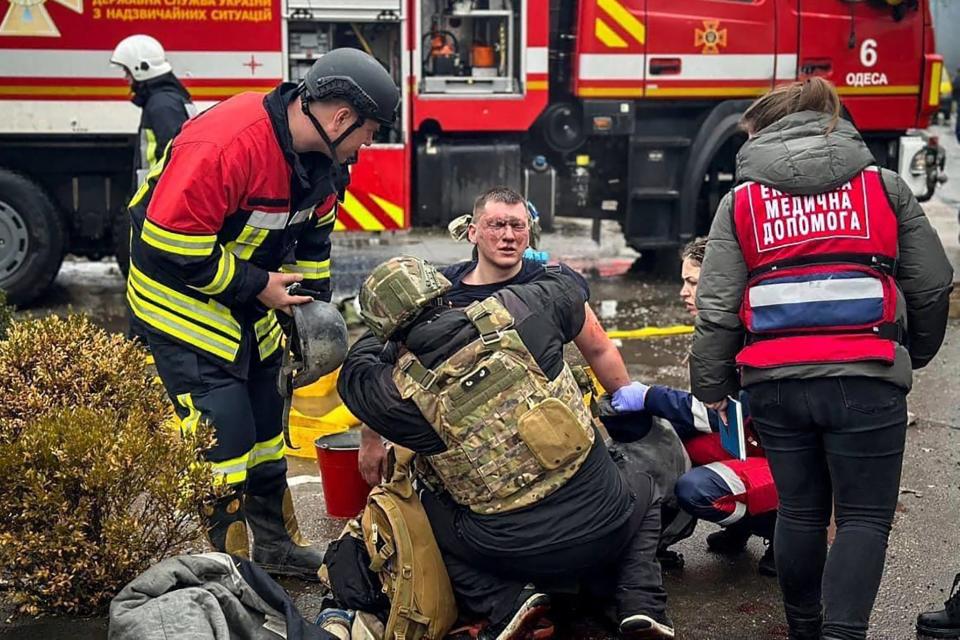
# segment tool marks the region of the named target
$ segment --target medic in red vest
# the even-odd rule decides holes
[[[866,640],[871,612],[883,572],[888,537],[896,508],[906,435],[906,395],[912,384],[911,369],[925,366],[937,353],[945,332],[953,272],[938,237],[905,182],[894,172],[881,167],[851,122],[840,118],[840,100],[833,86],[819,77],[778,87],[752,104],[740,120],[749,137],[737,156],[737,187],[721,201],[711,228],[698,287],[696,333],[690,359],[693,395],[715,410],[742,389],[749,393],[752,423],[767,456],[779,498],[774,553],[791,640]],[[827,527],[834,513],[838,533],[827,551]]]

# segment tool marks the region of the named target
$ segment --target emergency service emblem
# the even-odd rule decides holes
[[[48,11],[44,5],[47,0],[9,0],[10,5],[0,25],[0,35],[7,36],[21,36],[60,37],[60,33]],[[55,2],[77,13],[83,13],[83,0],[52,0]]]
[[[694,47],[702,47],[701,54],[719,54],[719,48],[727,46],[727,28],[719,29],[720,24],[719,20],[703,20],[704,29],[696,28]]]

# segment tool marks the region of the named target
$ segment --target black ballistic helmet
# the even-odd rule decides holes
[[[302,83],[302,96],[310,101],[317,100],[342,99],[349,103],[358,113],[361,119],[372,119],[384,126],[392,126],[396,118],[400,97],[399,89],[387,71],[377,59],[358,49],[350,48],[337,48],[325,54],[315,62],[307,72]]]

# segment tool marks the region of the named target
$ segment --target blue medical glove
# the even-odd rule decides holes
[[[644,410],[645,403],[645,399],[649,386],[642,383],[634,381],[628,385],[622,387],[613,393],[611,403],[614,409],[619,412],[634,412]]]
[[[549,259],[548,253],[544,251],[538,251],[529,247],[524,251],[523,258],[534,260],[543,264],[547,263]]]

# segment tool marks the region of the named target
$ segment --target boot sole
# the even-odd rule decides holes
[[[310,582],[320,582],[320,576],[316,573],[310,574],[309,572],[292,568],[286,566],[282,566],[258,563],[253,561],[269,575],[273,577],[290,577],[299,579]]]
[[[923,636],[940,639],[955,639],[960,638],[960,629],[953,631],[944,631],[917,624],[916,627],[917,633]]]
[[[621,630],[619,633],[621,638],[625,640],[671,640],[675,638],[675,632],[671,629],[662,625],[651,619],[650,618],[648,627],[644,628],[636,628],[632,630]]]
[[[525,639],[532,634],[536,625],[550,609],[549,597],[544,596],[522,610],[518,612],[510,622],[497,637],[497,640],[520,640]]]

